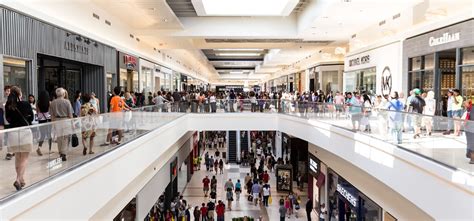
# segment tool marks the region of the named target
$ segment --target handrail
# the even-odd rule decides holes
[[[398,112],[375,108],[370,109],[359,106],[338,105],[330,103],[320,103],[279,100],[252,100],[246,99],[230,100],[217,99],[215,104],[192,102],[177,102],[159,105],[153,105],[135,108],[131,112],[117,113],[106,113],[92,117],[83,117],[63,120],[25,127],[15,128],[0,131],[0,142],[4,147],[31,145],[35,148],[41,140],[40,134],[47,133],[56,141],[52,146],[58,146],[59,141],[65,142],[69,145],[72,133],[77,135],[81,146],[81,134],[91,136],[90,131],[94,129],[97,135],[95,139],[97,144],[101,144],[112,130],[128,130],[132,132],[126,135],[126,139],[132,140],[137,138],[143,134],[177,118],[173,113],[203,113],[212,114],[212,111],[223,113],[228,112],[238,112],[248,114],[253,112],[273,114],[278,113],[302,118],[319,120],[338,127],[359,132],[386,142],[392,143],[410,152],[418,154],[426,158],[472,175],[473,171],[464,157],[466,143],[464,137],[442,136],[434,132],[445,131],[449,124],[461,124],[460,129],[466,133],[473,133],[473,122],[437,116],[424,115],[416,113]],[[28,178],[28,183],[34,183],[48,178],[67,169],[74,168],[94,158],[98,155],[86,154],[81,156],[82,146],[67,151],[68,159],[64,163],[54,147],[42,156],[36,156],[33,148],[29,164],[33,164],[46,167],[45,173],[42,177]],[[432,136],[410,138],[414,135],[407,132],[412,127],[426,126],[431,123]],[[454,162],[441,159],[436,154],[437,146],[443,142],[449,142],[449,153],[455,158]],[[104,153],[114,149],[115,145],[100,146],[94,145],[94,152]],[[0,197],[11,194],[14,189],[9,184],[7,188],[0,186]],[[389,130],[396,135],[400,135],[402,139],[387,137]],[[369,129],[364,131],[359,129],[368,125]],[[43,149],[49,145],[46,140],[43,144]],[[13,175],[13,171],[2,168]],[[5,155],[7,147],[1,151]],[[396,122],[392,118],[401,121]],[[93,127],[87,127],[90,123]],[[396,126],[396,132],[392,130]],[[415,139],[421,139],[420,143]]]

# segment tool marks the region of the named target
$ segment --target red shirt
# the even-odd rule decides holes
[[[202,182],[203,182],[204,187],[209,187],[210,180],[208,178],[204,178]]]
[[[263,180],[266,184],[269,180],[269,174],[268,173],[264,173],[263,176]]]
[[[225,210],[225,206],[224,204],[220,204],[216,206],[216,212],[218,217],[223,216],[224,216]]]
[[[207,215],[208,210],[207,207],[201,207],[200,210],[201,210],[201,214],[205,215],[206,217]]]

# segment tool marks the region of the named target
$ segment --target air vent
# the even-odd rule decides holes
[[[354,34],[350,37],[352,38],[356,38],[357,36],[358,35]]]
[[[141,40],[139,38],[135,38],[137,39],[135,40],[139,42]]]
[[[131,37],[129,38],[134,38],[134,35],[132,34],[128,35]]]
[[[94,13],[93,12],[93,17],[97,19],[98,21],[100,18],[100,16]]]
[[[110,26],[111,26],[111,22],[107,20],[105,20],[105,24],[109,25]]]
[[[400,18],[401,14],[399,13],[397,14],[392,17],[393,19],[394,20],[398,18]]]
[[[380,22],[379,21],[379,26],[381,26],[385,24],[387,22],[384,20]]]

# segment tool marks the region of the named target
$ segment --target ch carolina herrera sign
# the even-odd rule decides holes
[[[460,40],[460,34],[459,32],[453,33],[452,34],[447,32],[442,35],[443,36],[434,37],[430,37],[429,40],[429,46],[435,46],[444,44],[457,41]]]

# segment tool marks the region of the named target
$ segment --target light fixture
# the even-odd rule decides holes
[[[228,73],[233,74],[241,74],[244,72],[240,71],[231,71]]]
[[[198,16],[289,16],[300,0],[297,0],[228,0],[191,0],[193,5],[197,12]]]
[[[163,22],[167,23],[165,22],[168,22],[168,20],[169,19],[165,18],[164,17]]]
[[[216,56],[243,56],[248,57],[246,56],[250,57],[259,56],[262,54],[260,53],[216,53]]]
[[[265,49],[250,49],[239,48],[235,49],[212,49],[215,51],[262,51]]]

